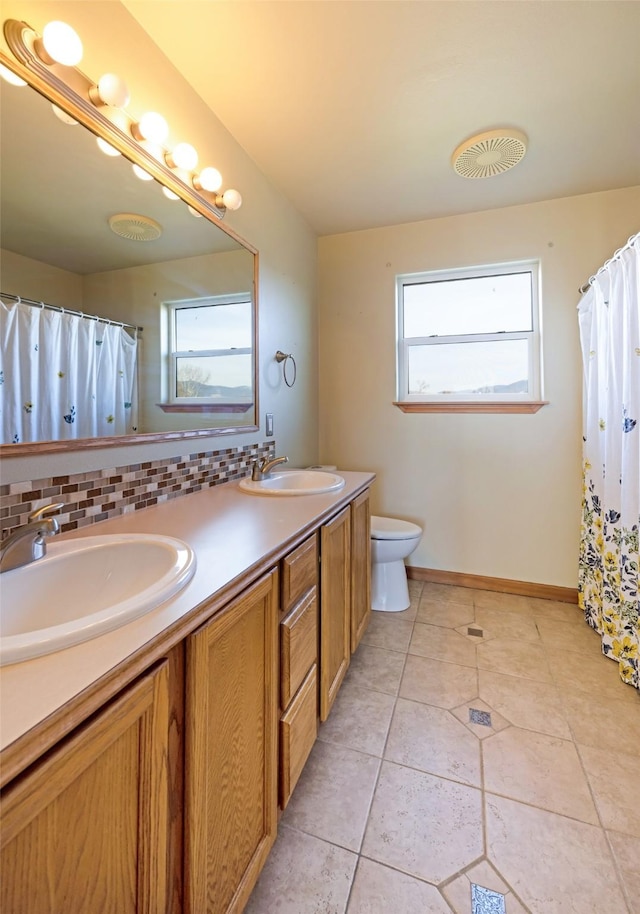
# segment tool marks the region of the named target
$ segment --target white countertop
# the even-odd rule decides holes
[[[266,569],[282,547],[322,519],[329,517],[356,492],[372,482],[373,473],[337,471],[345,478],[345,487],[336,494],[274,497],[248,495],[239,490],[237,482],[230,482],[112,519],[64,535],[64,539],[112,533],[154,533],[175,537],[188,543],[195,550],[197,567],[193,578],[179,594],[144,616],[114,631],[66,650],[0,668],[0,750],[5,748],[62,707],[149,642],[192,615],[194,630],[202,622],[194,609],[234,582],[252,569]]]

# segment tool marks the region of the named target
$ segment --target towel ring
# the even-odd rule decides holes
[[[283,377],[286,385],[291,388],[295,383],[297,375],[297,369],[295,360],[292,354],[288,354],[278,350],[275,355],[275,358],[278,363],[283,363]],[[287,364],[290,359],[293,366],[293,376],[290,381],[287,374]]]

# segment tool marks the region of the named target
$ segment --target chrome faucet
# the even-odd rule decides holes
[[[59,532],[59,524],[55,517],[46,516],[65,508],[64,503],[56,503],[43,506],[30,514],[28,523],[19,527],[4,541],[0,545],[0,573],[8,571],[35,561],[43,557],[46,553],[46,547],[45,538],[54,535]]]
[[[256,460],[253,464],[251,478],[254,481],[260,481],[267,477],[273,468],[278,465],[288,462],[288,457],[282,456],[269,460],[265,457],[260,460]]]

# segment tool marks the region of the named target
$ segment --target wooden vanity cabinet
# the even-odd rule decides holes
[[[239,914],[244,908],[277,834],[277,614],[278,610],[277,571],[272,571],[247,588],[243,593],[187,639],[186,672],[185,835],[185,913],[192,914]]]
[[[170,820],[168,775],[170,702],[168,660],[159,663],[16,779],[2,793],[0,909],[6,914],[95,914],[101,910],[123,914],[156,914],[170,910],[173,878],[170,849]]]
[[[19,774],[2,790],[0,910],[5,914],[96,914],[241,914],[276,837],[278,805],[285,808],[316,739],[319,719],[326,720],[368,619],[370,562],[368,492],[363,492],[220,610],[212,604],[210,618],[86,720],[73,720],[74,730]],[[27,755],[35,757],[27,740]]]
[[[282,561],[280,644],[280,807],[285,808],[317,736],[317,720],[326,721],[345,676],[352,652],[356,649],[369,622],[371,613],[370,579],[371,574],[369,490],[365,490],[333,518],[322,526],[319,532],[320,547],[318,555],[318,538],[315,534]],[[317,651],[319,622],[319,657]],[[320,604],[318,612],[318,588]]]
[[[366,489],[328,523],[321,527],[320,640],[320,719],[324,722],[328,716],[348,668],[351,654],[355,651],[369,623],[371,614],[370,490]]]
[[[351,654],[356,650],[371,619],[371,547],[369,490],[366,490],[353,500],[350,507],[351,515],[351,547],[350,551],[351,575],[351,599],[350,640]]]
[[[350,506],[348,506],[320,528],[320,560],[321,573],[320,582],[320,720],[324,722],[328,716],[348,667],[351,653],[351,517]]]
[[[314,534],[281,561],[280,674],[279,775],[279,799],[281,808],[285,809],[317,736],[318,716],[318,535]]]

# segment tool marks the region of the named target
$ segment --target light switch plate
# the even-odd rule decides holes
[[[266,436],[271,438],[274,434],[273,419],[273,413],[266,413]]]

